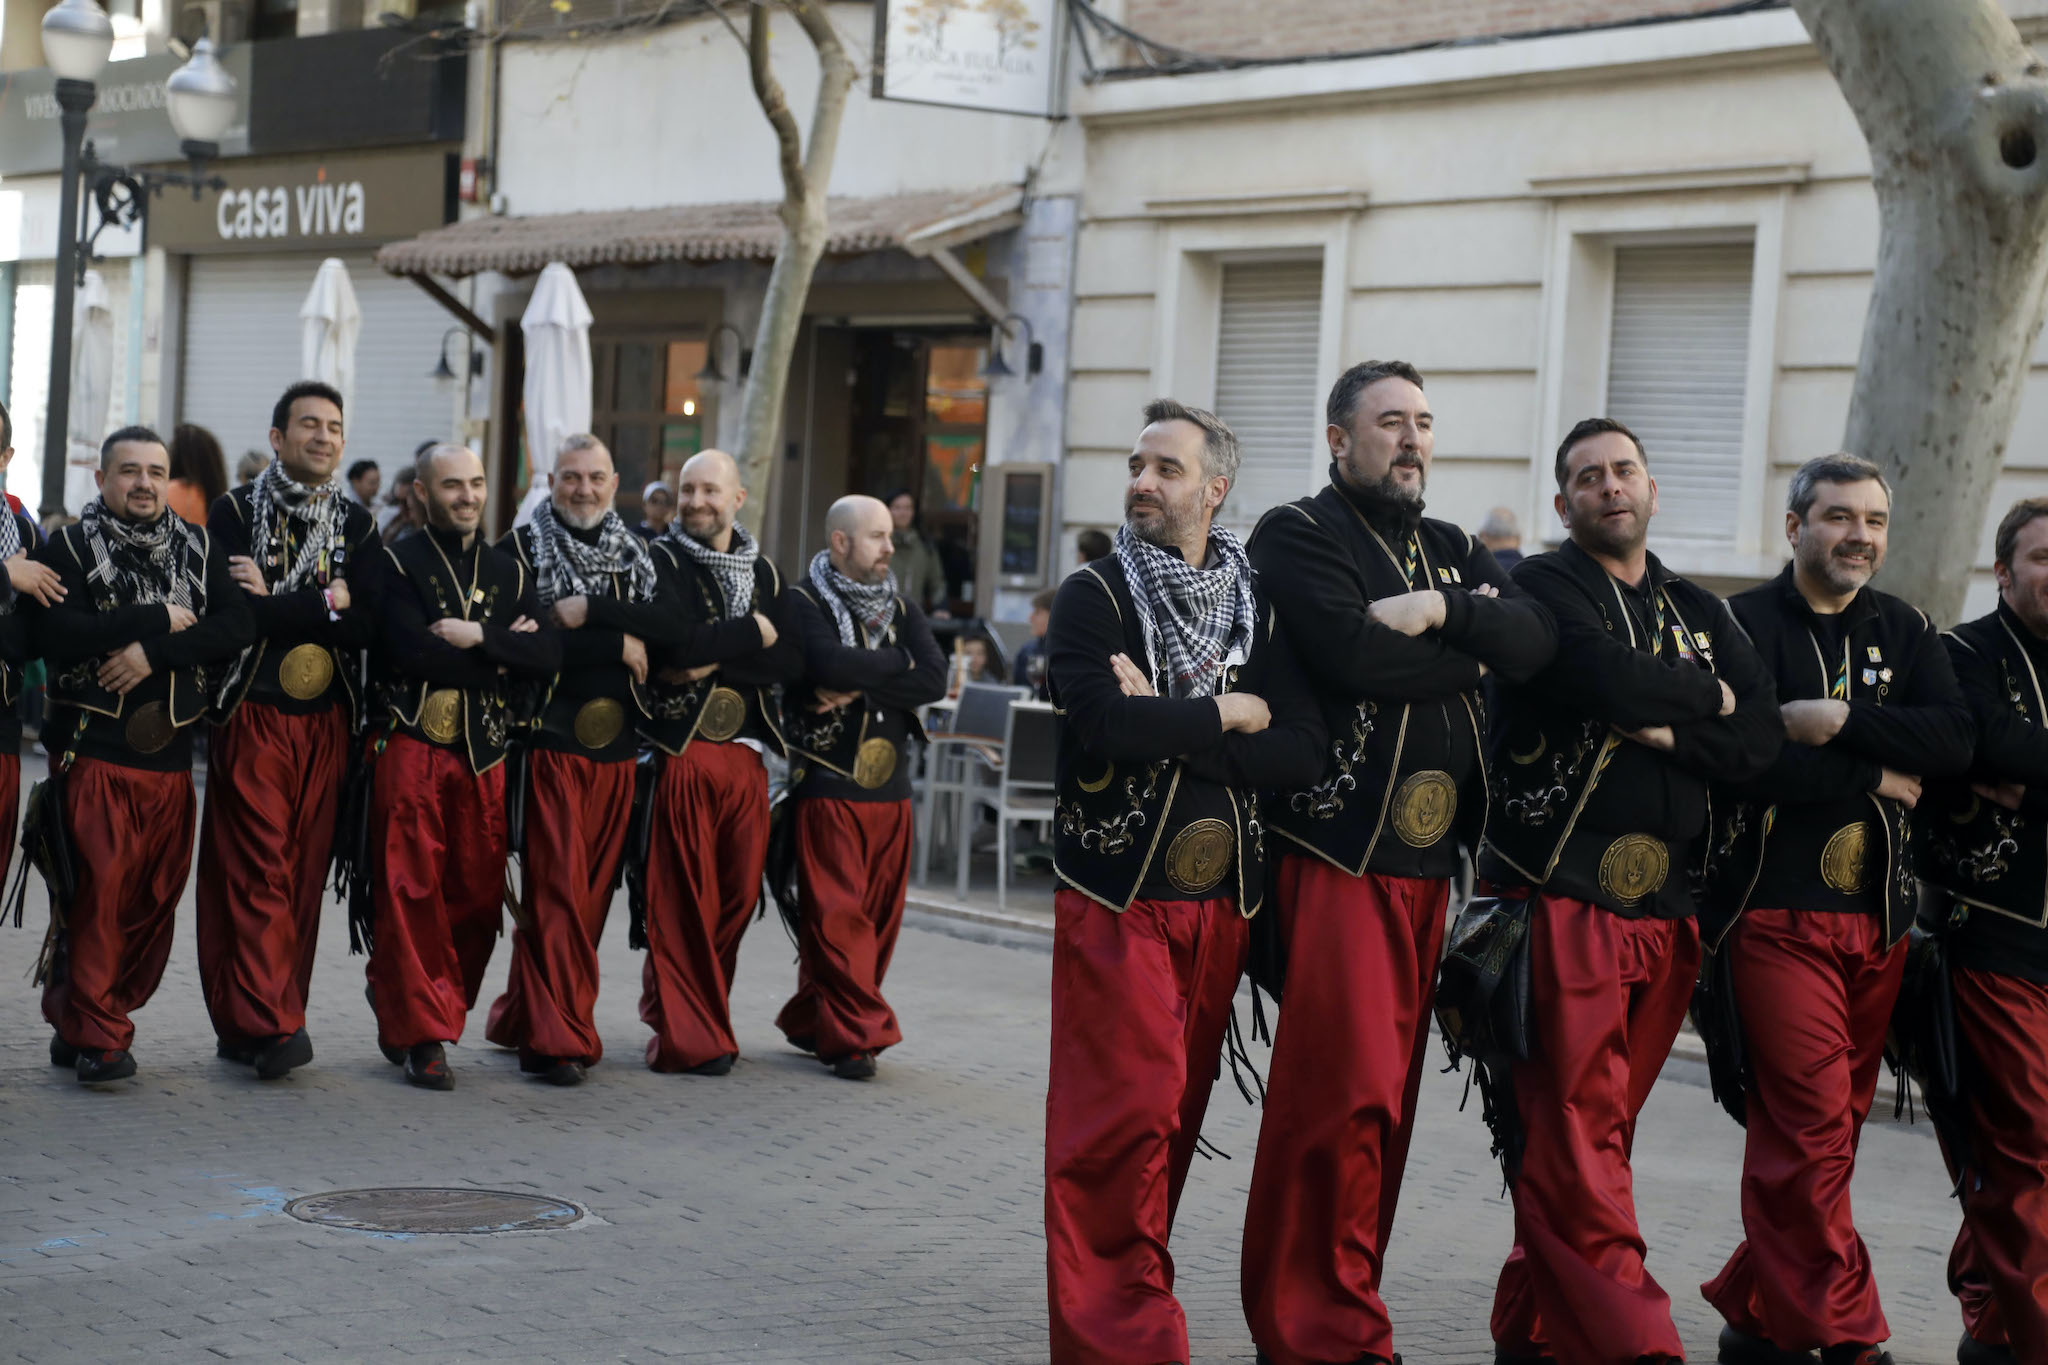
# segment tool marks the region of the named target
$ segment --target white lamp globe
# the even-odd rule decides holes
[[[98,79],[107,63],[114,40],[114,31],[109,17],[95,0],[64,0],[45,14],[40,25],[45,56],[50,68],[59,79],[93,82]]]
[[[173,127],[182,140],[217,144],[236,114],[236,82],[216,58],[212,40],[202,37],[195,43],[189,60],[166,80],[167,112]]]

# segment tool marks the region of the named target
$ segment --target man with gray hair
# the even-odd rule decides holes
[[[1746,1239],[1703,1293],[1725,1319],[1720,1360],[1764,1363],[1819,1349],[1824,1365],[1878,1365],[1888,1331],[1866,1249],[1852,1222],[1849,1196],[1859,1130],[1872,1102],[1918,894],[1908,819],[1925,779],[1962,774],[1973,756],[1974,725],[1938,631],[1917,608],[1868,586],[1886,557],[1891,493],[1877,465],[1842,453],[1808,461],[1793,475],[1784,527],[1793,560],[1775,580],[1734,596],[1729,607],[1775,679],[1787,742],[1771,767],[1748,781],[1728,783],[1714,805],[1717,886],[1700,918],[1711,980],[1729,981],[1747,1063],[1738,1103],[1747,1130],[1741,1207]]]
[[[1497,506],[1489,511],[1476,533],[1477,540],[1492,553],[1497,564],[1503,569],[1510,569],[1523,558],[1518,521],[1513,510],[1505,506]]]

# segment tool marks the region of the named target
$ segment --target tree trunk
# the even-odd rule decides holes
[[[777,136],[785,192],[780,211],[784,234],[771,271],[754,342],[752,365],[746,384],[736,458],[748,497],[741,517],[758,536],[764,522],[791,366],[809,287],[828,236],[827,196],[841,123],[856,71],[828,18],[823,0],[784,0],[775,7],[791,13],[812,43],[820,63],[820,81],[808,139],[799,143],[794,118],[769,64],[768,35],[769,4],[757,0],[749,15],[748,48],[756,95]]]
[[[1792,0],[1857,119],[1869,146],[1881,225],[1879,257],[1847,426],[1845,449],[1878,462],[1894,485],[1890,548],[1881,583],[1947,625],[1957,620],[2048,300],[2048,72],[1994,0]]]

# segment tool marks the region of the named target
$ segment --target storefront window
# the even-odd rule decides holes
[[[593,430],[611,449],[619,480],[617,508],[628,523],[639,520],[642,489],[655,478],[672,478],[683,463],[704,447],[711,396],[698,378],[706,358],[706,345],[703,337],[597,336],[592,339],[597,405],[593,413]]]

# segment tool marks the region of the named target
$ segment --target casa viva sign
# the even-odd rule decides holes
[[[412,236],[450,221],[449,151],[439,147],[386,153],[367,153],[316,158],[248,159],[221,167],[227,188],[194,201],[189,194],[169,193],[152,203],[148,221],[148,245],[174,252],[195,254],[369,247]]]

